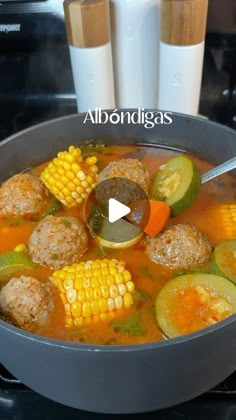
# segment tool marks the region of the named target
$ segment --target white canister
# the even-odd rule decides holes
[[[201,87],[205,39],[206,24],[208,0],[162,0],[161,17],[160,67],[159,88],[159,97],[158,108],[162,110],[171,111],[194,115],[198,114]]]
[[[112,39],[113,57],[115,80],[115,87],[118,108],[157,108],[158,100],[158,83],[160,28],[160,0],[110,0],[110,8]]]
[[[77,98],[77,107],[79,112],[86,112],[97,108],[106,109],[115,109],[115,103],[114,81],[110,29],[110,23],[109,4],[108,0],[90,0],[89,2],[84,0],[66,0],[64,3],[64,8],[66,25],[75,91]]]

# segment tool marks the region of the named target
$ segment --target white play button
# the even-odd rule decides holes
[[[131,209],[127,206],[123,204],[117,200],[113,198],[109,199],[109,211],[108,215],[109,221],[111,223],[117,222],[115,221],[119,220],[130,213],[131,213]]]

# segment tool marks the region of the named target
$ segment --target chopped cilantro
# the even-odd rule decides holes
[[[53,215],[62,209],[62,206],[60,202],[56,199],[49,205],[49,206],[45,211],[42,216],[42,218],[47,217],[45,216]]]
[[[139,313],[136,313],[132,315],[132,316],[125,320],[121,321],[114,321],[111,323],[111,327],[116,331],[120,333],[125,335],[136,336],[142,336],[146,335],[146,330],[142,323]]]
[[[155,280],[156,278],[156,276],[150,269],[147,265],[142,265],[139,267],[139,271],[141,275],[148,278],[152,280]]]
[[[105,218],[104,210],[101,206],[97,205],[95,205],[91,211],[88,216],[88,223],[92,230],[95,235],[98,235],[100,232],[102,228],[103,222],[104,216]]]
[[[51,257],[52,260],[58,260],[59,257],[58,254],[52,254]]]
[[[14,217],[6,219],[6,223],[10,226],[15,227],[13,226],[18,226],[24,223],[25,221],[25,219],[21,217],[19,218],[15,218]]]
[[[63,223],[66,228],[72,227],[71,226],[71,224],[69,220],[67,219],[63,219]]]
[[[152,300],[151,296],[144,290],[140,289],[135,289],[134,293],[134,297],[135,299],[144,301],[148,301]]]
[[[159,255],[166,256],[167,254],[167,252],[165,248],[161,248],[159,252],[161,254]]]
[[[82,146],[80,146],[80,148],[83,158],[86,158],[90,156],[100,154],[104,154],[111,153],[112,150],[112,146],[106,146],[103,139],[97,139],[95,144],[93,141],[89,142]]]

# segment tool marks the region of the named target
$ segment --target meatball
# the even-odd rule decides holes
[[[35,214],[39,213],[42,209],[44,205],[44,200],[46,196],[46,189],[37,177],[28,173],[21,173],[23,174],[18,174],[12,177],[4,183],[2,185],[0,189],[0,215],[14,215]]]
[[[132,201],[146,199],[150,183],[150,176],[146,168],[139,160],[127,158],[117,161],[110,162],[100,173],[98,179],[98,184],[95,191],[97,201],[101,204],[106,205],[108,204],[109,198],[113,197],[124,204],[128,205]],[[104,181],[110,181],[108,182],[102,182]]]
[[[0,310],[6,318],[8,320],[20,327],[27,329],[35,325],[41,326],[49,320],[50,314],[54,308],[54,301],[50,283],[44,283],[32,277],[22,276],[18,278],[12,278],[2,289],[0,293]]]
[[[113,161],[108,164],[100,173],[98,178],[98,182],[101,182],[111,178],[118,177],[125,178],[136,183],[147,193],[150,185],[150,176],[145,166],[139,160],[127,158],[128,159],[122,159],[118,161]]]
[[[77,218],[71,217],[65,217],[47,216],[39,222],[36,228],[32,233],[28,244],[29,248],[29,252],[32,258],[33,262],[50,267],[50,268],[57,269],[69,264],[76,262],[87,247],[88,240],[88,236],[84,226]]]
[[[208,261],[211,255],[212,247],[209,241],[196,227],[182,224],[177,224],[166,228],[160,235],[147,241],[146,251],[150,259],[154,262],[169,266],[171,268],[178,271],[183,271],[195,268],[202,265]]]

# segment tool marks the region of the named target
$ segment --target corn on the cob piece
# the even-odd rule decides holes
[[[236,238],[236,203],[224,203],[222,204],[218,204],[209,209],[211,210],[210,211],[211,221],[215,222],[215,224],[220,232],[220,235],[223,241],[224,240]]]
[[[56,156],[42,172],[40,178],[48,189],[61,203],[67,207],[71,207],[81,203],[96,185],[97,181],[97,175],[98,169],[96,165],[97,161],[96,155],[89,157],[83,160],[80,149],[73,146],[70,146],[68,151],[61,152]]]
[[[65,308],[66,322],[66,326],[70,327],[74,325],[78,326],[87,325],[94,321],[109,319],[115,316],[116,311],[125,308],[129,308],[133,302],[132,294],[134,290],[134,284],[131,280],[131,275],[129,271],[125,269],[125,263],[114,259],[103,259],[78,263],[63,268],[54,272],[51,278],[53,282],[59,289],[61,298]]]

